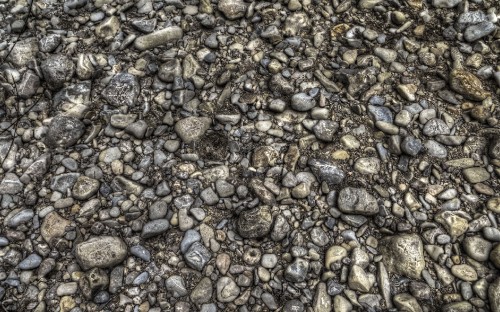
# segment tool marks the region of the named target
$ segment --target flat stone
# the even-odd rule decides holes
[[[150,238],[165,233],[168,229],[170,225],[168,220],[166,219],[157,219],[146,223],[143,227],[141,235],[144,239]]]
[[[314,98],[310,96],[305,93],[297,93],[299,94],[294,94],[291,99],[291,103],[290,106],[295,110],[301,112],[305,112],[310,110],[314,107],[316,106],[316,102]]]
[[[493,249],[491,252],[489,257],[491,262],[495,265],[496,268],[500,269],[500,244],[497,244]]]
[[[434,219],[445,227],[450,236],[454,237],[458,237],[464,234],[468,230],[469,224],[467,220],[454,212],[448,211],[443,211],[435,215]]]
[[[488,21],[484,21],[477,24],[467,27],[464,32],[464,37],[467,42],[474,42],[480,39],[489,35],[495,31],[496,27],[492,22]]]
[[[149,50],[159,46],[174,42],[182,38],[183,36],[183,32],[181,28],[177,26],[170,26],[146,35],[137,38],[134,43],[135,48],[139,50]]]
[[[185,296],[189,293],[186,288],[184,280],[181,276],[177,275],[173,275],[166,279],[165,284],[165,286],[169,294],[176,298]]]
[[[491,197],[487,202],[486,207],[490,210],[498,214],[500,214],[500,197]]]
[[[41,70],[50,90],[58,90],[63,87],[65,82],[69,81],[72,77],[75,71],[75,66],[71,59],[64,55],[56,54],[58,55],[50,55],[46,60],[41,63]]]
[[[380,169],[380,159],[379,159],[375,157],[364,157],[357,159],[354,165],[354,169],[358,172],[364,174],[375,174],[379,173]]]
[[[125,191],[134,195],[139,196],[142,192],[144,189],[144,187],[138,183],[128,179],[122,176],[116,176],[111,183],[111,187],[117,191]]]
[[[340,211],[347,214],[374,215],[379,212],[379,208],[376,199],[364,189],[348,187],[341,190],[339,194],[338,201],[338,207]]]
[[[285,279],[291,282],[299,283],[304,281],[307,277],[307,275],[309,268],[309,262],[306,260],[300,258],[296,258],[294,262],[287,266],[285,270]]]
[[[466,237],[463,241],[463,247],[467,255],[477,261],[484,261],[488,260],[489,255],[492,248],[492,244],[486,240],[479,236],[472,236]]]
[[[465,179],[470,183],[478,183],[486,181],[490,178],[490,174],[485,168],[481,167],[473,167],[471,168],[467,168],[462,171]]]
[[[466,264],[458,264],[460,265],[455,265],[451,267],[451,273],[456,277],[468,282],[473,282],[477,280],[478,278],[477,273],[474,269],[474,268]]]
[[[34,253],[32,253],[22,261],[19,263],[18,267],[22,270],[31,270],[36,268],[41,264],[42,260],[42,259],[38,254]]]
[[[76,245],[75,250],[75,256],[79,263],[84,269],[97,268],[108,268],[120,264],[126,257],[128,248],[124,241],[120,237],[106,236],[101,236],[97,237],[94,237],[87,240]]]

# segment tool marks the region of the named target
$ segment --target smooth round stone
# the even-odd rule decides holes
[[[31,254],[22,261],[19,263],[18,267],[22,270],[31,270],[36,268],[41,264],[42,260],[42,259],[38,254],[34,253],[32,254]]]
[[[303,112],[311,110],[316,104],[316,102],[314,98],[310,96],[305,93],[299,93],[294,95],[293,95],[291,99],[291,107],[295,110],[301,112]]]
[[[468,256],[469,256],[475,260],[480,261],[485,261],[488,259],[490,252],[492,248],[492,244],[486,240],[479,236],[471,236],[465,238],[463,242],[464,249]]]
[[[262,256],[261,263],[261,264],[264,268],[271,269],[275,267],[278,261],[278,259],[276,255],[274,254],[265,254]]]
[[[132,246],[130,249],[131,254],[147,262],[149,262],[151,259],[151,255],[149,251],[144,247],[140,245],[135,245],[137,246]]]
[[[366,157],[364,158],[360,158],[356,161],[354,165],[354,169],[358,172],[364,174],[375,174],[379,173],[380,169],[380,161],[378,158],[372,157]]]
[[[477,273],[474,269],[474,268],[466,264],[459,264],[461,265],[456,265],[452,266],[451,271],[452,274],[456,277],[461,279],[465,281],[472,282],[476,281],[478,278]]]

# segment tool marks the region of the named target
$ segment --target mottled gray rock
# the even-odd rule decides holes
[[[185,296],[189,293],[186,288],[184,280],[181,276],[177,275],[173,275],[166,279],[165,284],[165,286],[168,292],[172,296],[176,298]]]
[[[446,135],[450,134],[450,130],[446,123],[443,120],[435,118],[430,120],[425,124],[425,125],[423,129],[423,133],[428,136],[433,137],[431,136],[442,135]]]
[[[463,241],[463,245],[464,249],[468,256],[469,256],[475,260],[480,261],[486,261],[489,255],[492,248],[492,244],[486,240],[479,236],[472,236],[466,237]]]
[[[273,219],[270,208],[267,206],[261,206],[252,209],[241,212],[238,219],[237,224],[238,233],[245,238],[260,238],[264,237],[268,235],[271,229]]]
[[[1,182],[0,183],[0,194],[17,194],[21,192],[24,188],[23,184],[17,176],[13,173],[6,173]]]
[[[185,143],[190,143],[199,140],[205,133],[209,128],[211,124],[211,119],[207,117],[189,117],[182,119],[177,122],[174,127],[175,131],[179,136]]]
[[[66,148],[70,147],[76,144],[79,138],[84,134],[85,130],[85,125],[81,121],[74,117],[71,117],[58,115],[52,119],[48,127],[48,131],[45,140],[47,145],[52,148],[58,148],[56,147]]]
[[[394,303],[394,304],[398,309],[402,311],[415,312],[421,312],[423,311],[418,302],[414,297],[409,294],[405,293],[402,293],[395,295],[393,299]]]
[[[314,98],[310,96],[305,93],[299,93],[292,96],[290,106],[295,110],[301,112],[303,112],[311,110],[316,104],[316,102]]]
[[[473,42],[487,36],[495,31],[496,27],[492,22],[488,21],[484,21],[474,25],[472,25],[466,28],[464,32],[464,36],[465,40],[469,42]]]
[[[169,226],[170,225],[168,220],[166,219],[156,219],[145,224],[143,227],[142,231],[141,236],[146,239],[155,236],[159,235],[166,232],[168,230]]]
[[[194,242],[189,248],[185,254],[184,253],[184,258],[187,264],[192,268],[199,271],[202,271],[207,262],[211,259],[211,254],[202,243],[198,242]]]
[[[132,246],[130,249],[130,253],[135,256],[147,262],[149,262],[151,259],[151,253],[144,247],[140,245],[135,245],[137,246]]]
[[[160,200],[156,200],[149,208],[149,218],[152,220],[160,219],[165,217],[168,211],[168,205],[166,201]]]
[[[200,280],[200,281],[194,288],[190,294],[190,297],[193,302],[198,305],[208,302],[211,298],[213,293],[213,287],[212,282],[209,278],[205,277]]]
[[[491,309],[491,311],[500,311],[500,277],[497,277],[495,281],[491,283],[488,289],[488,296]]]
[[[405,153],[411,156],[415,157],[422,150],[423,146],[420,140],[412,136],[406,136],[401,143],[401,150]]]
[[[225,303],[234,301],[238,296],[240,293],[240,289],[233,279],[229,277],[221,277],[217,282],[216,289],[217,297],[218,301]]]
[[[106,87],[102,92],[103,97],[110,105],[117,106],[121,106],[126,105],[132,107],[137,104],[138,98],[140,91],[140,87],[139,83],[137,79],[134,75],[127,73],[119,73],[114,76],[110,81]]]
[[[341,183],[345,177],[344,171],[338,166],[332,163],[327,161],[314,159],[309,159],[308,164],[312,171],[318,180],[318,181],[322,182],[324,181],[330,185],[335,185]]]
[[[75,199],[80,200],[86,200],[90,198],[96,194],[98,190],[100,185],[99,181],[86,176],[80,176],[77,180],[72,189],[72,194]]]
[[[71,59],[64,55],[59,54],[55,55],[50,55],[46,60],[41,63],[41,70],[43,74],[45,80],[48,86],[52,90],[57,90],[63,87],[65,82],[69,81],[72,77],[75,71],[75,66]]]
[[[333,121],[329,120],[321,120],[317,122],[317,124],[313,127],[313,131],[316,137],[320,140],[327,142],[332,142],[339,127],[339,126],[338,122]]]
[[[456,6],[462,2],[462,0],[433,0],[432,3],[433,6],[437,8],[452,8]]]
[[[307,260],[299,258],[297,258],[296,260],[286,267],[285,272],[285,279],[291,282],[293,282],[297,283],[302,282],[306,279],[310,264]]]
[[[84,269],[97,268],[107,268],[112,267],[122,262],[127,257],[127,246],[121,238],[109,236],[102,236],[98,237],[94,237],[87,240],[76,245],[75,250],[75,256],[79,263]]]
[[[339,210],[345,213],[350,214],[373,215],[379,213],[379,208],[376,199],[364,189],[348,187],[341,190],[339,194],[338,200],[338,204]]]

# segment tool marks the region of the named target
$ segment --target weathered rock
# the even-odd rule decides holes
[[[188,117],[180,120],[175,124],[174,130],[185,143],[190,143],[199,140],[205,133],[211,125],[211,119],[206,117]]]
[[[273,219],[270,208],[267,206],[262,206],[241,212],[237,222],[237,226],[238,232],[242,237],[247,238],[261,238],[267,236],[270,232],[273,221]]]
[[[379,208],[376,199],[364,189],[348,187],[341,190],[339,194],[338,200],[338,204],[339,210],[343,212],[348,214],[373,215],[379,213]]]
[[[450,85],[451,89],[469,99],[475,101],[482,101],[491,94],[485,90],[479,78],[475,76],[475,75],[463,70],[456,69],[451,72],[450,77]]]
[[[140,87],[139,83],[137,79],[134,75],[127,73],[119,73],[114,76],[110,81],[102,93],[103,98],[110,104],[114,106],[121,106],[126,105],[132,107],[137,104],[138,98],[140,91]]]
[[[42,72],[46,82],[48,86],[51,90],[57,90],[63,87],[65,82],[69,81],[72,77],[75,71],[75,66],[73,62],[66,55],[50,55],[46,60],[42,62],[41,67]]]
[[[152,49],[159,46],[174,42],[182,38],[183,32],[181,28],[177,26],[170,26],[146,35],[137,38],[134,43],[135,47],[139,50],[147,50]]]
[[[66,232],[66,227],[72,223],[68,220],[63,218],[56,212],[50,212],[44,219],[41,226],[40,232],[44,240],[49,244],[53,245],[56,239],[62,237]]]
[[[47,135],[45,139],[48,146],[54,148],[60,147],[63,148],[67,148],[72,146],[76,144],[85,131],[85,125],[79,120],[77,118],[59,115],[59,116],[54,117],[49,125]]]
[[[244,1],[238,0],[219,0],[218,3],[218,9],[223,13],[226,18],[230,20],[234,20],[240,18],[244,16],[247,9],[247,5]]]
[[[75,250],[75,256],[80,265],[85,269],[96,268],[110,268],[122,262],[127,257],[127,246],[121,238],[110,236],[101,236],[99,237],[94,237],[87,240],[76,245]]]
[[[401,235],[387,237],[380,240],[379,250],[383,256],[383,261],[389,272],[400,274],[408,277],[417,279],[421,278],[421,273],[425,266],[423,251],[423,245],[419,236],[414,234],[399,234]]]

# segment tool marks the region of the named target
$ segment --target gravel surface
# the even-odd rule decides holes
[[[500,3],[496,0],[276,0],[0,0],[0,311],[72,312],[95,311],[157,312],[222,311],[347,312],[351,311],[470,312],[500,312],[500,106]]]

